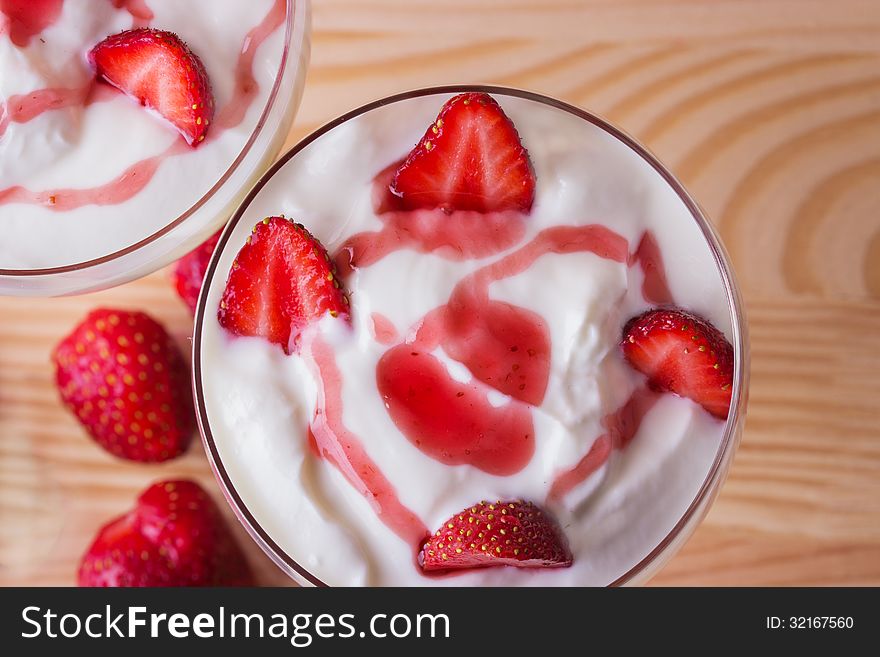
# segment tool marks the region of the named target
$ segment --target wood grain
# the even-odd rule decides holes
[[[746,300],[753,346],[751,400],[743,443],[718,501],[692,539],[653,581],[665,585],[880,584],[880,187],[880,2],[869,0],[450,0],[439,5],[433,0],[315,0],[313,54],[303,105],[289,144],[332,117],[363,102],[408,88],[452,82],[496,83],[534,89],[599,112],[642,140],[678,174],[715,221],[732,257]],[[168,283],[167,272],[88,297],[47,300],[0,299],[0,584],[73,584],[77,560],[98,526],[130,505],[138,490],[156,478],[191,475],[217,492],[200,444],[175,463],[151,467],[119,463],[93,445],[57,401],[48,360],[51,347],[88,309],[104,303],[146,309],[168,324],[186,347],[192,321]],[[239,531],[263,583],[286,582],[258,549]]]

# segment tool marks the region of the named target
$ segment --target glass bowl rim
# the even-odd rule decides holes
[[[506,86],[475,84],[461,84],[426,87],[393,94],[357,107],[324,124],[300,140],[280,157],[263,175],[243,200],[224,229],[207,268],[195,315],[192,354],[192,382],[199,428],[211,467],[223,493],[239,520],[258,545],[289,577],[293,572],[315,586],[329,586],[294,559],[272,539],[244,502],[224,466],[211,432],[203,392],[201,354],[202,334],[207,298],[222,253],[233,231],[263,187],[293,158],[315,141],[343,123],[380,107],[419,97],[475,92],[514,97],[541,103],[565,111],[594,125],[630,148],[656,171],[679,197],[700,229],[721,275],[731,316],[731,328],[734,350],[734,376],[731,407],[722,438],[710,468],[698,491],[677,522],[652,550],[625,573],[608,585],[613,587],[625,585],[644,573],[674,545],[675,541],[691,521],[700,519],[704,503],[713,501],[713,495],[726,476],[726,465],[736,449],[744,422],[748,388],[748,335],[744,305],[729,258],[718,235],[702,209],[679,181],[652,152],[623,130],[596,114],[555,98],[540,93]]]
[[[279,98],[282,81],[290,63],[296,64],[297,60],[291,57],[292,40],[297,26],[294,22],[297,3],[308,3],[310,0],[285,0],[287,12],[285,22],[284,49],[273,84],[260,116],[249,137],[235,158],[213,185],[196,201],[180,215],[157,231],[133,244],[108,254],[81,262],[58,266],[27,269],[8,269],[0,268],[0,278],[8,278],[12,280],[49,276],[57,276],[83,271],[121,259],[153,243],[173,231],[199,210],[215,196],[238,169],[262,133],[271,112]],[[309,19],[305,14],[306,25]]]

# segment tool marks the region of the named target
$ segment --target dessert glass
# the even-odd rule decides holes
[[[151,273],[193,249],[221,226],[238,205],[250,187],[275,159],[283,146],[301,99],[310,50],[310,0],[286,0],[287,10],[284,26],[284,47],[277,72],[262,112],[252,132],[239,153],[218,180],[187,210],[147,237],[114,252],[86,261],[59,266],[25,269],[0,269],[0,295],[25,296],[58,296],[90,292],[127,282]]]
[[[531,92],[496,86],[459,85],[421,89],[391,96],[368,104],[337,118],[305,138],[285,154],[259,181],[244,200],[223,232],[207,271],[196,314],[193,347],[193,379],[198,421],[211,466],[226,497],[243,526],[272,560],[289,576],[300,584],[322,586],[328,585],[291,556],[276,542],[244,500],[226,466],[214,436],[206,403],[204,381],[210,374],[211,363],[207,362],[203,345],[205,322],[216,314],[217,298],[211,292],[216,277],[224,282],[228,272],[218,266],[233,233],[244,235],[260,217],[249,216],[243,221],[252,203],[269,180],[309,145],[341,124],[382,106],[427,96],[438,96],[437,107],[442,104],[442,97],[463,92],[483,92],[498,97],[515,97],[557,108],[597,127],[628,148],[662,177],[684,206],[700,231],[721,279],[731,326],[731,340],[734,350],[734,374],[730,412],[716,453],[698,491],[670,531],[635,564],[608,584],[614,586],[643,584],[663,566],[683,545],[706,514],[727,475],[743,429],[748,387],[748,337],[743,304],[728,257],[716,233],[704,213],[679,182],[649,151],[627,134],[595,115],[561,101]]]

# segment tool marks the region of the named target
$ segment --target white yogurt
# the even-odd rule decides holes
[[[550,509],[566,533],[575,560],[570,568],[537,570],[506,567],[472,570],[441,579],[425,577],[413,562],[414,548],[388,529],[335,467],[309,452],[305,431],[316,405],[316,385],[304,360],[257,338],[232,338],[217,324],[216,310],[232,260],[256,222],[266,216],[284,214],[302,223],[333,252],[349,235],[382,227],[370,202],[371,180],[378,171],[408,153],[447,97],[432,96],[395,103],[364,114],[323,135],[284,165],[249,205],[222,254],[208,294],[201,352],[206,413],[223,467],[254,519],[291,558],[330,585],[606,585],[630,570],[666,536],[695,497],[718,450],[725,425],[688,400],[665,394],[647,415],[632,443]],[[541,256],[528,271],[490,285],[490,297],[540,313],[549,327],[552,347],[550,380],[543,404],[533,412],[537,451],[527,466],[512,476],[493,476],[469,465],[447,466],[422,453],[396,428],[376,387],[376,364],[387,348],[372,338],[372,312],[384,314],[403,337],[430,309],[445,304],[454,285],[467,274],[504,255],[459,263],[405,249],[351,275],[349,282],[354,332],[339,331],[329,318],[320,327],[332,343],[343,378],[344,423],[360,437],[368,454],[396,489],[400,500],[432,530],[458,511],[481,500],[527,499],[542,503],[555,475],[574,466],[603,432],[601,418],[621,406],[641,381],[622,361],[617,344],[625,320],[648,307],[641,294],[642,270],[588,253]],[[731,322],[721,277],[703,237],[680,198],[638,155],[599,128],[558,109],[518,98],[498,97],[531,155],[537,178],[536,199],[521,246],[541,230],[558,225],[603,224],[626,238],[632,252],[645,229],[653,230],[665,260],[669,286],[678,303],[706,317],[730,337]],[[439,352],[453,377],[466,380],[471,376],[464,366]]]
[[[252,71],[259,88],[240,124],[221,131],[215,124],[204,143],[164,159],[150,182],[133,197],[118,204],[89,204],[65,211],[52,210],[50,198],[38,203],[2,202],[3,191],[20,185],[33,193],[61,189],[90,189],[108,184],[137,162],[164,153],[171,145],[184,142],[177,131],[120,93],[102,94],[110,100],[46,111],[27,122],[10,122],[0,140],[0,224],[5,238],[0,242],[0,269],[29,269],[61,266],[97,258],[130,246],[155,233],[192,207],[227,171],[247,144],[263,112],[280,67],[285,41],[285,28],[283,20],[256,50]],[[133,16],[108,0],[65,0],[60,18],[22,48],[12,43],[8,30],[0,30],[0,104],[46,88],[85,89],[92,76],[84,54],[104,37],[133,26]],[[267,17],[276,0],[204,0],[195,3],[176,0],[146,0],[154,16],[148,25],[177,33],[202,60],[209,75],[219,115],[234,96],[237,59],[249,33]]]

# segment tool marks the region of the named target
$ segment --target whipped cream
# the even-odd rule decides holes
[[[550,502],[552,482],[586,456],[605,432],[602,421],[642,386],[642,377],[624,364],[617,345],[626,320],[651,306],[642,293],[643,273],[639,266],[587,252],[541,255],[524,271],[489,284],[489,299],[510,303],[541,316],[550,330],[550,373],[542,404],[532,410],[536,450],[526,466],[511,475],[494,475],[471,465],[446,465],[422,452],[397,428],[377,388],[377,365],[392,344],[412,341],[427,312],[445,304],[461,279],[525,246],[546,228],[598,224],[622,236],[632,254],[646,231],[652,231],[665,264],[666,281],[676,303],[703,316],[730,337],[731,320],[722,279],[705,239],[676,192],[635,152],[603,130],[565,111],[517,97],[495,96],[517,128],[534,165],[537,181],[535,204],[517,243],[490,256],[459,261],[403,248],[348,275],[353,331],[328,317],[318,327],[321,339],[332,348],[341,377],[343,420],[396,491],[399,500],[432,531],[453,514],[481,500],[529,500],[545,506],[559,520],[575,559],[570,569],[483,568],[437,578],[424,575],[414,561],[415,546],[401,539],[332,464],[315,456],[308,446],[307,429],[322,395],[309,354],[287,356],[263,339],[230,337],[217,322],[216,311],[232,261],[257,221],[281,213],[302,223],[333,253],[356,233],[383,229],[370,200],[374,175],[409,152],[449,96],[437,95],[395,102],[349,120],[316,139],[276,172],[245,209],[219,258],[207,296],[200,352],[205,409],[220,461],[249,512],[281,549],[317,578],[331,585],[604,585],[616,580],[651,552],[679,520],[699,490],[718,451],[725,426],[694,403],[670,394],[656,396],[628,447],[613,450],[606,464]],[[455,381],[472,382],[471,372],[438,346],[433,352]],[[488,399],[496,408],[512,402],[508,396],[494,390]]]
[[[102,257],[140,242],[171,223],[197,203],[220,179],[242,153],[264,111],[281,65],[286,39],[286,0],[216,0],[198,3],[167,0],[122,3],[109,0],[64,0],[58,16],[43,30],[26,40],[17,39],[7,17],[0,14],[0,226],[5,237],[0,244],[0,269],[30,269],[63,266]],[[109,34],[145,25],[177,33],[205,63],[218,110],[206,141],[195,148],[188,148],[176,130],[123,94],[102,83],[95,84],[84,54]],[[223,203],[214,202],[207,210],[225,210],[266,161],[277,152],[284,135],[265,134],[253,147],[258,152],[244,174],[228,183],[240,190],[226,192]],[[251,71],[257,92],[243,98],[240,74]],[[202,236],[226,217],[214,215],[195,221]],[[299,97],[290,86],[291,107],[284,112],[291,118]]]

